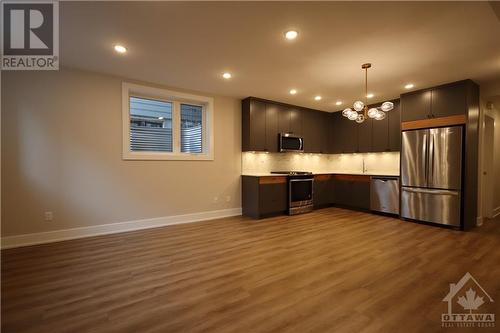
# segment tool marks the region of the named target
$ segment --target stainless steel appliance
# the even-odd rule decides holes
[[[371,210],[381,212],[392,214],[399,214],[399,177],[386,177],[374,176],[371,177],[370,196],[370,206]]]
[[[302,137],[298,136],[288,133],[280,133],[279,136],[279,146],[280,152],[303,152],[304,150],[304,144],[303,146],[304,141]]]
[[[277,174],[286,174],[288,177],[288,211],[289,215],[294,215],[309,212],[313,210],[313,191],[314,177],[311,172],[293,171],[276,171],[270,173]]]
[[[463,128],[459,126],[450,127],[405,131],[402,134],[401,171],[401,216],[405,218],[447,225],[460,226],[461,214],[462,166]]]

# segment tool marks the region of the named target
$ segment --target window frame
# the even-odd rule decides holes
[[[198,160],[207,161],[214,160],[214,142],[213,119],[213,98],[185,93],[159,88],[130,83],[126,82],[122,82],[122,158],[125,160]],[[172,116],[172,148],[173,152],[160,152],[132,151],[130,148],[130,97],[134,97],[158,100],[173,103]],[[202,153],[185,153],[181,152],[181,121],[180,104],[186,104],[202,106]]]

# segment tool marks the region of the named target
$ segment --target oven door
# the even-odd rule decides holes
[[[303,206],[312,205],[313,201],[313,178],[307,178],[305,179],[289,179],[289,203],[290,207],[298,207]]]

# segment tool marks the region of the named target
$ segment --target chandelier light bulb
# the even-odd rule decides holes
[[[376,120],[381,120],[385,119],[386,115],[386,113],[382,111],[378,111],[376,116],[375,117]]]
[[[351,120],[356,120],[358,117],[358,113],[354,111],[351,111],[349,115],[348,114],[348,119]]]
[[[349,117],[348,116],[352,111],[352,109],[348,108],[347,108],[342,111],[342,115],[345,117]]]
[[[385,102],[383,103],[382,103],[381,107],[382,111],[387,112],[393,109],[394,108],[394,104],[391,102]]]
[[[359,114],[357,117],[357,119],[355,121],[358,123],[363,123],[365,120],[365,116],[363,114]]]
[[[379,112],[377,108],[370,108],[367,113],[368,117],[371,118],[376,118],[376,117],[378,113]]]
[[[354,110],[358,111],[358,112],[363,110],[364,106],[364,103],[361,101],[357,101],[353,103],[353,106]]]

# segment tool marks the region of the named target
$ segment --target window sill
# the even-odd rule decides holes
[[[203,154],[198,154],[180,153],[182,154],[174,153],[165,153],[143,152],[145,153],[139,152],[125,152],[122,157],[123,160],[160,160],[164,161],[165,160],[180,161],[184,160],[189,161],[213,161],[214,159],[213,154],[201,153]]]

